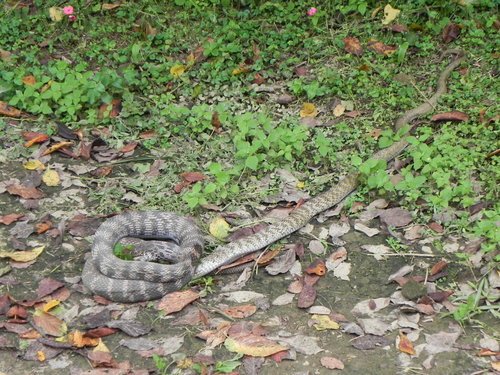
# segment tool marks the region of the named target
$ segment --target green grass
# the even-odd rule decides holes
[[[435,213],[453,209],[458,218],[446,226],[447,233],[484,238],[483,251],[493,251],[499,241],[498,156],[485,157],[499,147],[498,121],[480,121],[498,115],[498,28],[497,9],[492,1],[477,1],[468,6],[434,1],[395,2],[390,4],[402,11],[396,22],[408,26],[408,33],[393,33],[382,26],[382,10],[372,16],[378,1],[315,2],[318,12],[314,17],[306,17],[307,6],[301,1],[274,2],[256,1],[179,0],[172,2],[146,0],[126,3],[112,10],[101,10],[100,2],[74,1],[77,21],[52,22],[49,16],[49,7],[62,5],[55,1],[34,1],[32,8],[1,6],[0,49],[11,54],[0,61],[0,99],[34,116],[22,123],[24,128],[55,134],[57,120],[88,135],[94,129],[110,129],[102,135],[111,146],[120,147],[127,142],[140,139],[144,155],[165,159],[167,166],[157,178],[139,178],[150,165],[151,159],[133,160],[116,168],[112,178],[91,178],[96,188],[89,195],[96,211],[115,212],[129,206],[120,199],[130,189],[145,199],[141,206],[202,214],[205,203],[234,208],[257,205],[264,196],[277,192],[280,180],[274,171],[283,167],[298,175],[305,188],[313,195],[332,185],[355,165],[370,172],[371,177],[354,198],[368,200],[380,194],[418,213],[418,220],[426,224]],[[445,48],[459,48],[468,52],[467,62],[449,78],[449,91],[436,107],[436,112],[458,110],[469,114],[469,121],[436,125],[424,120],[410,140],[412,146],[405,154],[411,162],[401,170],[403,180],[394,186],[380,165],[361,165],[380,145],[369,133],[375,129],[383,130],[383,139],[391,138],[392,123],[398,115],[432,95],[438,75],[447,62],[438,59]],[[257,73],[269,86],[275,85],[293,95],[296,101],[287,107],[277,105],[272,97],[253,89]],[[332,126],[310,128],[300,124],[299,110],[308,101],[323,109],[322,121],[334,121]],[[0,118],[0,131],[19,141],[2,155],[11,160],[30,155],[7,119]],[[181,172],[198,171],[209,177],[177,194],[172,193]],[[333,117],[331,104],[334,98],[350,102],[361,114],[357,118]],[[384,56],[365,48],[371,38],[399,48],[392,56]],[[120,116],[99,118],[99,107],[115,98],[122,101]],[[357,36],[365,50],[359,58],[344,51],[344,37]],[[451,22],[461,25],[460,37],[447,45],[442,41],[443,28]],[[480,200],[493,203],[471,223],[468,208]],[[304,63],[310,74],[298,77],[293,70]],[[140,134],[151,130],[157,134],[153,139],[141,140]],[[220,134],[213,126],[214,111],[221,122]],[[172,74],[180,64],[186,69],[183,75]],[[34,77],[34,85],[24,83],[29,75]],[[411,77],[412,84],[396,77]],[[264,186],[260,181],[268,176],[270,182]]]

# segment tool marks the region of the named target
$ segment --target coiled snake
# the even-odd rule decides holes
[[[203,249],[203,236],[199,229],[188,219],[172,213],[151,211],[125,213],[114,217],[104,222],[98,229],[94,238],[91,257],[86,261],[83,271],[82,281],[90,291],[114,301],[133,302],[160,298],[165,294],[179,289],[192,279],[207,275],[221,266],[229,263],[245,255],[259,250],[296,231],[305,225],[317,214],[339,203],[357,187],[359,174],[352,172],[331,188],[311,199],[295,210],[285,219],[272,224],[260,232],[219,247],[212,253],[202,258],[199,264],[195,265]],[[177,251],[171,251],[166,257],[174,264],[162,264],[145,261],[127,261],[117,258],[113,253],[113,246],[124,237],[136,237],[150,239],[159,239],[170,238],[180,245]],[[395,123],[396,131],[416,118],[432,111],[441,95],[446,92],[446,82],[450,74],[464,59],[463,51],[449,50],[442,55],[455,54],[456,58],[440,73],[435,94],[424,103],[404,113]],[[408,143],[404,139],[374,154],[372,158],[389,161],[401,153]]]

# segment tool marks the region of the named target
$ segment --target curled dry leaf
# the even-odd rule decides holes
[[[63,142],[59,142],[53,145],[43,152],[42,156],[45,156],[53,153],[59,150],[70,146],[74,144],[73,143],[72,141],[61,141]]]
[[[0,251],[0,258],[3,258],[7,257],[17,262],[30,262],[37,258],[43,251],[45,247],[46,246],[41,246],[29,251],[11,251],[13,252],[6,251]]]
[[[317,259],[306,268],[305,271],[308,274],[316,275],[321,276],[325,275],[326,272],[326,268],[324,260],[318,259]]]
[[[430,275],[432,276],[437,274],[445,269],[448,265],[448,264],[445,260],[441,260],[434,264],[430,271]]]
[[[405,334],[401,333],[399,335],[399,343],[398,348],[401,352],[406,353],[410,355],[415,355],[416,353],[413,344]]]
[[[468,115],[460,111],[453,111],[449,112],[446,112],[437,114],[433,116],[432,115],[431,121],[437,122],[438,121],[455,121],[457,122],[466,121],[469,119]]]
[[[318,111],[316,107],[313,103],[304,103],[302,108],[300,112],[300,117],[304,118],[307,117],[315,117],[318,115]]]
[[[397,18],[400,13],[400,10],[392,7],[389,3],[384,8],[384,18],[382,21],[382,25],[387,25]]]
[[[363,54],[363,50],[358,39],[355,37],[347,37],[343,40],[345,45],[344,47],[345,51],[352,54],[356,56],[360,56]]]
[[[16,118],[21,116],[22,112],[18,109],[7,104],[6,102],[0,101],[0,115],[11,117],[16,117]]]
[[[23,147],[31,147],[32,145],[41,143],[45,142],[50,138],[47,134],[35,132],[25,131],[21,132],[22,137],[26,140],[26,142]]]

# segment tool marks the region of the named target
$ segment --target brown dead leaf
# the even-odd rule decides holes
[[[104,103],[99,107],[98,112],[98,116],[96,116],[100,119],[109,118],[114,118],[118,117],[121,111],[122,107],[121,100],[116,98],[112,99],[111,103]]]
[[[256,312],[257,309],[255,305],[254,305],[246,304],[248,305],[243,305],[231,307],[223,310],[225,314],[226,314],[233,318],[242,319],[248,317],[252,315]]]
[[[407,225],[413,221],[411,213],[405,209],[398,207],[394,207],[396,208],[391,208],[383,210],[380,210],[380,218],[386,225],[396,227],[402,227]]]
[[[434,264],[430,271],[430,275],[432,276],[437,274],[445,269],[448,265],[448,264],[445,260],[441,260]]]
[[[50,138],[47,134],[35,132],[25,131],[24,130],[21,134],[26,141],[26,142],[23,147],[31,147],[32,145],[41,143],[45,142]]]
[[[130,152],[134,151],[138,144],[138,142],[137,142],[133,141],[135,142],[131,142],[123,146],[119,151],[125,154]]]
[[[181,173],[180,177],[181,176],[183,180],[189,183],[193,183],[201,181],[207,179],[207,176],[199,172],[183,172],[185,173]]]
[[[340,369],[340,370],[344,369],[344,365],[343,362],[338,359],[334,357],[322,357],[320,360],[321,365],[326,368],[329,369]]]
[[[404,25],[400,24],[393,24],[387,27],[390,30],[394,32],[400,33],[404,33],[408,32],[408,28]]]
[[[73,145],[73,142],[71,141],[61,141],[51,146],[45,151],[43,152],[42,156],[45,156],[53,153],[59,150]]]
[[[12,195],[16,195],[22,197],[20,198],[29,199],[39,199],[43,197],[44,193],[40,190],[34,187],[28,187],[18,184],[13,184],[6,187],[7,192]]]
[[[13,319],[25,319],[28,317],[28,313],[26,309],[24,307],[17,305],[13,305],[15,306],[10,307],[6,314],[6,317]]]
[[[139,138],[142,139],[152,139],[156,137],[157,135],[156,131],[152,130],[147,130],[149,131],[145,131],[139,134]]]
[[[317,293],[314,287],[310,285],[306,284],[304,284],[304,285],[300,293],[299,293],[297,305],[299,308],[303,308],[303,309],[311,307],[314,303],[317,295]]]
[[[213,128],[216,133],[220,133],[221,131],[221,126],[222,126],[221,122],[219,118],[219,115],[217,111],[214,111],[212,114],[211,123]]]
[[[158,305],[158,310],[163,310],[166,315],[176,312],[181,311],[183,308],[199,298],[200,298],[200,294],[194,290],[188,289],[190,290],[181,291],[170,293],[164,296],[160,301]]]
[[[397,47],[395,46],[390,46],[383,43],[379,41],[372,41],[368,42],[368,48],[375,52],[380,54],[382,55],[389,56],[394,53],[397,49]]]
[[[316,275],[321,276],[325,275],[326,271],[326,268],[325,261],[320,259],[316,259],[315,261],[308,266],[305,270],[306,273],[310,275]]]
[[[444,231],[444,229],[442,225],[436,222],[432,222],[428,224],[428,227],[432,230],[437,233],[443,233]]]
[[[453,121],[457,122],[466,121],[469,119],[468,115],[462,112],[458,111],[452,111],[450,112],[440,113],[432,116],[431,121],[437,122],[438,121]]]
[[[405,334],[401,333],[399,335],[399,343],[398,348],[401,352],[406,353],[410,355],[415,355],[416,353],[413,344]]]
[[[428,297],[429,297],[435,302],[441,303],[442,302],[446,300],[449,296],[453,294],[453,291],[441,291],[437,292],[432,292],[428,293]]]
[[[91,174],[92,176],[101,178],[107,176],[112,172],[113,168],[109,166],[104,166],[106,167],[100,167],[92,171]]]
[[[266,81],[266,79],[259,73],[255,73],[253,81],[254,84],[261,85],[265,83]]]
[[[299,77],[306,76],[310,73],[309,72],[308,68],[304,65],[300,65],[294,69],[294,73]]]
[[[20,214],[12,213],[2,216],[0,216],[0,223],[5,225],[9,225],[14,222],[24,217],[24,214]]]
[[[27,75],[22,78],[22,82],[26,85],[29,86],[33,86],[36,82],[36,78],[32,75]]]
[[[51,221],[49,220],[48,220],[38,223],[35,225],[37,234],[42,234],[49,230],[49,229],[53,228],[53,225]]]
[[[356,56],[360,56],[363,54],[363,50],[358,39],[355,37],[347,37],[343,39],[345,46],[344,48],[347,52],[352,54]]]
[[[111,335],[117,332],[119,330],[115,328],[105,327],[97,327],[99,328],[92,329],[88,331],[84,334],[86,337],[93,338],[99,338]]]
[[[37,289],[37,294],[38,298],[41,298],[46,296],[52,293],[58,289],[64,286],[64,283],[61,282],[57,280],[48,277],[41,280]]]
[[[228,331],[231,326],[229,322],[224,321],[219,324],[215,330],[209,330],[203,331],[195,336],[206,341],[208,348],[214,348],[220,345],[226,340]]]
[[[73,346],[78,348],[87,347],[94,347],[98,345],[100,341],[100,338],[92,338],[87,336],[83,333],[81,331],[75,330],[75,331],[68,333],[68,336],[67,341]]]
[[[458,25],[453,23],[449,23],[443,30],[442,34],[442,38],[445,43],[449,43],[456,39],[457,39],[460,34],[462,28]]]
[[[7,104],[6,102],[0,101],[0,115],[6,116],[9,117],[13,117],[17,118],[21,116],[22,112],[18,109]]]
[[[33,322],[36,329],[47,335],[59,337],[67,333],[67,328],[66,323],[57,317],[40,309],[36,309],[33,315]]]

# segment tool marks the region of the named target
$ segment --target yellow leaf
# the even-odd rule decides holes
[[[224,345],[229,351],[257,357],[266,357],[289,348],[281,345],[264,337],[252,334],[248,335],[242,336],[229,337],[225,340]]]
[[[314,322],[314,328],[319,331],[328,330],[326,329],[336,330],[340,328],[339,324],[333,320],[327,315],[317,315],[315,314],[311,317]]]
[[[60,178],[57,172],[58,171],[47,169],[49,170],[45,171],[42,177],[43,182],[48,186],[58,186],[60,183]]]
[[[400,14],[400,10],[392,7],[390,4],[387,4],[384,8],[384,18],[382,22],[383,25],[387,25],[397,18],[396,17]]]
[[[97,346],[94,347],[93,351],[108,352],[109,352],[109,350],[102,340],[99,337],[99,342]]]
[[[247,73],[249,71],[249,67],[245,65],[244,65],[239,66],[239,67],[232,70],[232,75],[238,75],[243,73]]]
[[[188,65],[190,66],[194,65],[194,64],[196,61],[196,59],[193,53],[191,53],[187,56],[186,60]]]
[[[333,113],[336,116],[334,117],[339,117],[343,115],[346,109],[343,104],[339,104],[334,108]]]
[[[121,6],[121,3],[119,2],[117,3],[103,3],[101,7],[102,10],[111,10]]]
[[[29,262],[37,258],[43,251],[45,247],[46,246],[41,246],[29,251],[14,251],[10,252],[6,251],[0,251],[0,258],[6,258],[6,257],[18,262]]]
[[[230,228],[229,224],[225,221],[225,219],[220,216],[211,221],[211,222],[209,226],[209,231],[211,235],[220,240],[221,240],[227,237]]]
[[[37,351],[36,356],[37,354],[37,358],[40,362],[44,362],[46,359],[45,353],[42,351]]]
[[[176,64],[170,68],[170,73],[175,77],[179,77],[184,73],[186,69],[185,66],[184,66],[180,64]]]
[[[318,111],[314,104],[312,103],[304,103],[302,108],[300,112],[300,117],[316,117],[318,113]]]
[[[299,181],[296,183],[296,187],[299,189],[304,189],[305,187],[305,182],[301,181]]]
[[[52,21],[56,22],[60,22],[63,18],[63,12],[61,8],[59,7],[53,7],[49,8],[49,15]]]
[[[53,308],[59,305],[61,301],[53,299],[44,304],[44,305],[42,309],[43,311],[48,312]]]
[[[29,160],[29,161],[23,164],[24,168],[28,170],[43,170],[45,169],[45,165],[39,160]]]

